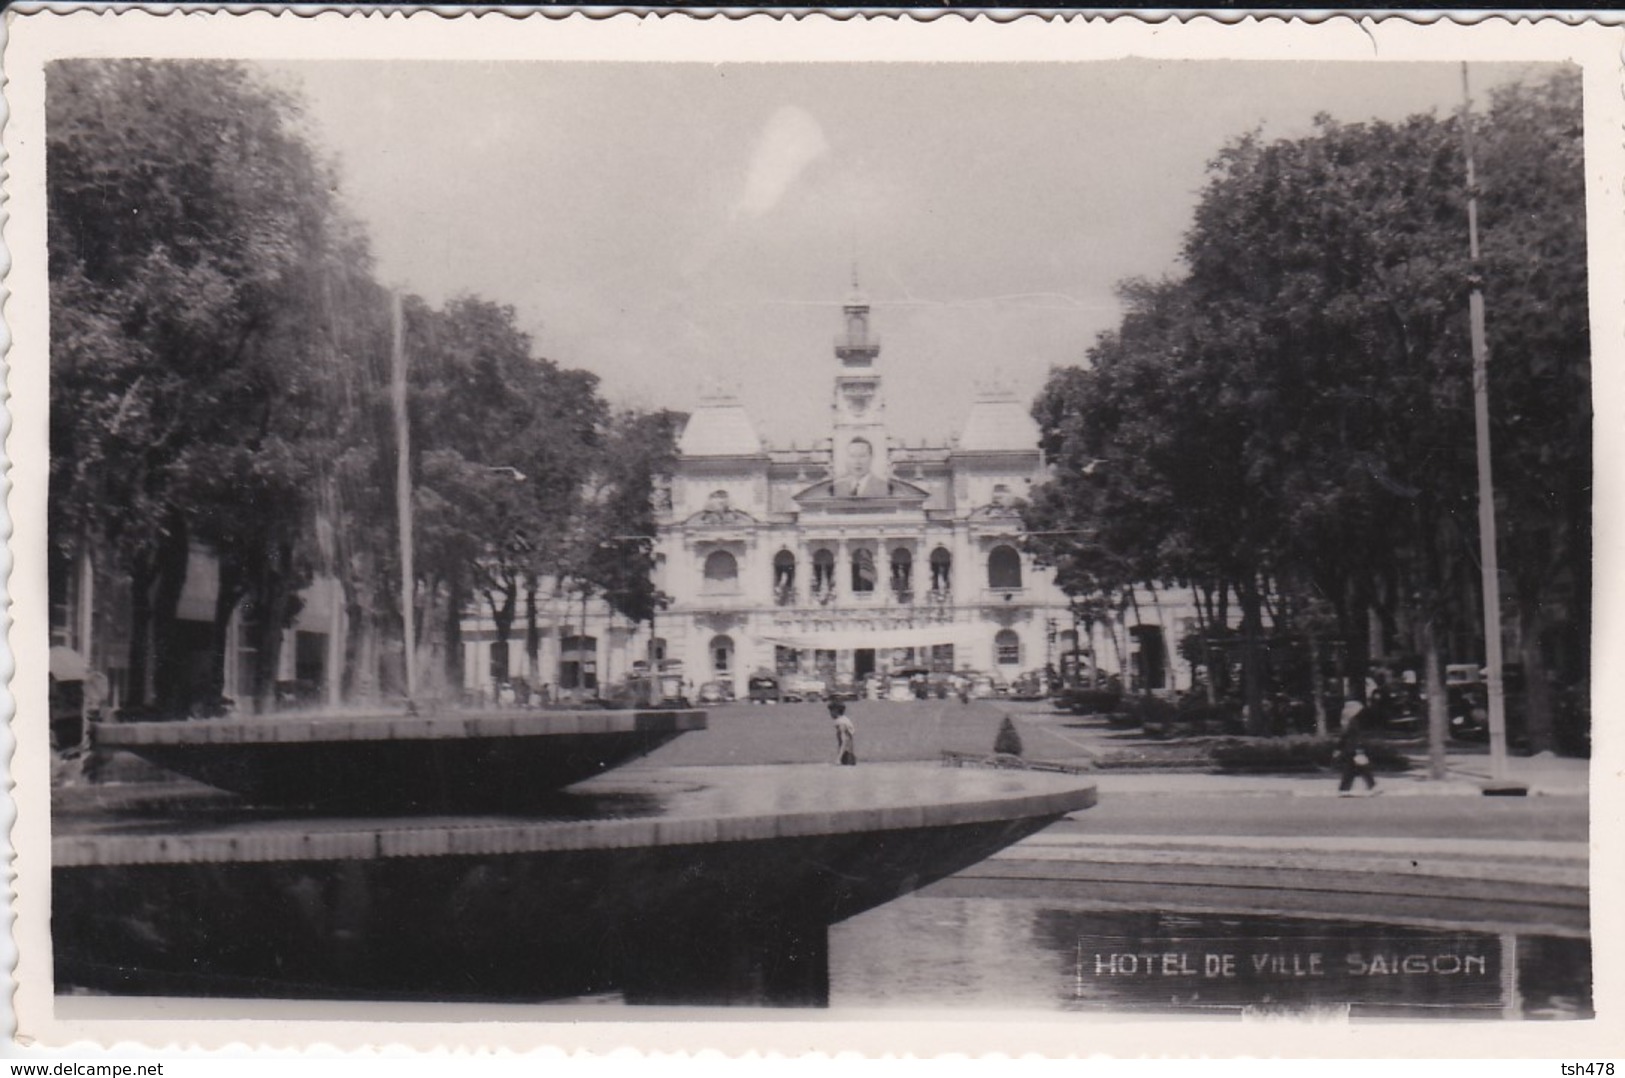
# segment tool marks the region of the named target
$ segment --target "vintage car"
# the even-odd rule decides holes
[[[819,701],[829,696],[829,686],[823,678],[815,675],[799,674],[790,674],[783,678],[780,685],[781,701]]]
[[[905,702],[915,699],[915,692],[910,679],[903,677],[893,677],[889,681],[885,699],[892,701]]]
[[[781,699],[781,691],[779,679],[771,675],[758,674],[750,677],[748,681],[748,699],[753,704],[778,704]]]
[[[696,701],[699,705],[730,703],[734,698],[731,683],[719,681],[710,681],[702,684],[699,688],[696,695]]]
[[[1009,689],[1009,695],[1012,699],[1030,701],[1042,699],[1045,695],[1045,678],[1043,672],[1038,670],[1032,670],[1017,676],[1012,682]]]

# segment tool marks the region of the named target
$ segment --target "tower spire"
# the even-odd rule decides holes
[[[836,340],[835,353],[845,368],[858,368],[871,367],[880,350],[880,341],[869,332],[869,318],[870,306],[860,289],[857,263],[855,257],[852,264],[852,289],[843,306],[845,321],[845,333]]]

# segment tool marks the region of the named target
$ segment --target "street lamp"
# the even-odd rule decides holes
[[[1506,782],[1506,729],[1500,613],[1500,598],[1493,483],[1491,466],[1487,376],[1487,351],[1484,302],[1480,272],[1477,193],[1472,140],[1471,107],[1467,63],[1462,64],[1463,106],[1463,132],[1468,200],[1468,225],[1471,262],[1469,305],[1478,482],[1481,583],[1484,622],[1491,781],[1484,792],[1488,794],[1524,794],[1522,785]]]

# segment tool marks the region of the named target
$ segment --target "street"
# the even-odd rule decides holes
[[[1585,796],[1490,798],[1475,796],[1388,796],[1344,799],[1336,797],[1336,778],[1333,774],[1277,776],[1105,772],[1096,772],[1100,804],[1051,830],[1097,834],[1317,837],[1345,838],[1350,836],[1585,843],[1588,836],[1588,808]],[[1056,712],[1047,701],[974,700],[967,704],[952,699],[905,702],[859,701],[847,705],[857,727],[857,751],[861,762],[937,761],[942,751],[989,755],[1003,715],[1012,716],[1031,760],[1080,760],[1135,744],[1138,738],[1096,720]],[[739,703],[710,708],[708,729],[684,735],[636,765],[779,764],[834,761],[835,738],[823,703],[756,705]],[[1379,785],[1390,795],[1432,792],[1420,775],[1422,760],[1409,776],[1383,776]]]

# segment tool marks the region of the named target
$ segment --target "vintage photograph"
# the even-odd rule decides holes
[[[42,740],[33,795],[48,803],[49,954],[36,957],[59,1015],[120,1001],[227,1003],[461,1004],[640,1023],[682,1006],[743,1016],[1025,1013],[1036,1017],[1510,1024],[1595,1021],[1591,872],[1594,361],[1585,66],[1554,52],[1371,60],[1123,56],[939,62],[278,55],[55,55],[41,65],[47,460],[37,460],[44,542],[17,570],[47,601],[12,632],[33,635],[49,717],[20,705],[14,722]]]

